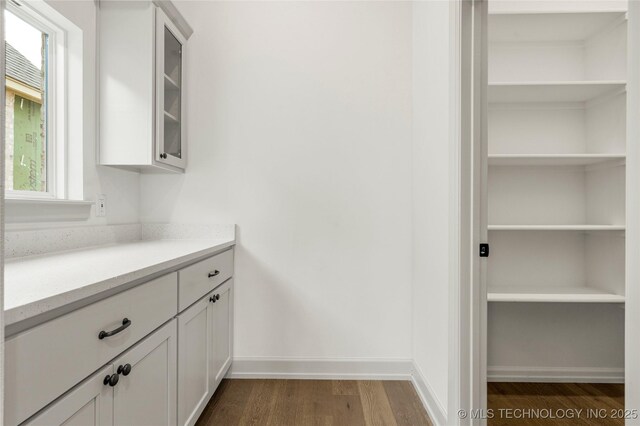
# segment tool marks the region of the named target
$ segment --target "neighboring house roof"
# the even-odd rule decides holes
[[[6,75],[11,78],[24,84],[32,87],[38,90],[42,90],[42,72],[17,50],[7,42],[5,42],[6,52]]]

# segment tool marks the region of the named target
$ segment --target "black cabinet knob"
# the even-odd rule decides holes
[[[115,373],[117,374],[109,375],[107,375],[103,381],[104,386],[105,385],[108,385],[112,387],[116,386],[119,380],[119,374]]]
[[[123,366],[124,365],[120,365],[117,370],[117,373],[126,376],[130,374],[132,368],[130,364],[129,365],[128,363]]]
[[[165,159],[167,159],[167,154],[165,153],[161,153],[160,156],[160,158]]]
[[[216,294],[215,298],[216,296],[216,300],[219,300],[220,299],[220,295],[218,294]]]
[[[212,295],[209,299],[210,302],[215,303],[216,301],[215,295]]]

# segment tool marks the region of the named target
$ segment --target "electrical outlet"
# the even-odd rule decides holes
[[[96,213],[96,217],[105,217],[106,215],[106,195],[101,194],[97,196],[96,207],[95,211]]]

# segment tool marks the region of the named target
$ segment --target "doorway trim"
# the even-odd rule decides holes
[[[487,165],[482,159],[486,155],[487,127],[486,122],[487,106],[487,32],[488,0],[456,0],[451,7],[451,43],[450,69],[454,74],[450,88],[451,106],[450,194],[450,266],[449,368],[448,425],[485,425],[486,399],[486,351],[487,305],[485,286],[486,260],[478,256],[479,243],[487,241],[486,196]]]

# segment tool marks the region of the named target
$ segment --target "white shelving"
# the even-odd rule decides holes
[[[515,286],[501,286],[489,287],[487,296],[488,302],[537,302],[541,303],[545,302],[554,303],[624,303],[625,299],[624,296],[606,292],[599,289],[582,286],[568,286],[564,287],[560,286]]]
[[[528,42],[555,42],[559,41],[563,42],[588,40],[609,27],[626,18],[625,11],[590,13],[527,13],[517,14],[509,13],[493,14],[489,16],[490,39],[494,42],[515,42],[519,41]]]
[[[549,154],[545,155],[537,154],[489,154],[488,158],[489,166],[580,166],[600,164],[604,163],[624,161],[626,157],[624,154]]]
[[[493,82],[489,84],[488,101],[495,103],[534,102],[587,102],[607,95],[623,91],[626,85],[625,81],[558,81],[538,82],[528,81],[526,82]]]
[[[575,231],[582,232],[605,231],[625,231],[625,226],[617,225],[488,225],[488,230],[491,231]]]
[[[611,225],[621,226],[625,225],[625,165],[609,166],[600,165],[576,166],[572,165],[554,166],[500,166],[489,166],[488,181],[488,220],[490,224],[503,225],[559,225],[563,226],[584,225],[594,226]]]
[[[487,338],[488,371],[518,371],[525,375],[567,367],[618,368],[623,364],[621,337],[624,333],[624,316],[619,308],[625,304],[626,142],[626,12],[614,9],[590,11],[586,2],[576,2],[576,11],[561,10],[558,2],[490,2],[488,9],[501,12],[488,17],[488,171],[486,185],[489,256],[486,272],[488,309]],[[556,12],[540,10],[548,5]]]

